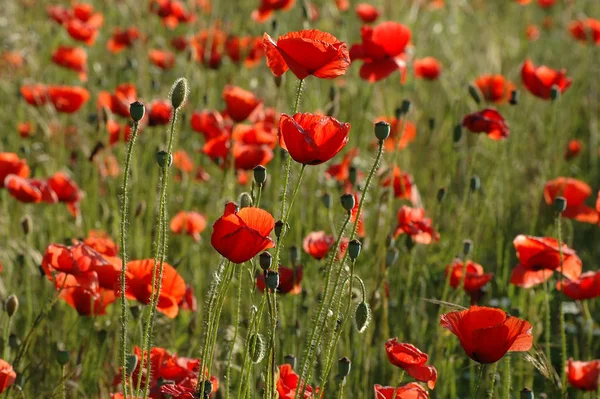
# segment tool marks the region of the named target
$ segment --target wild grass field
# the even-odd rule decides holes
[[[0,398],[265,398],[269,399],[338,398],[416,399],[429,398],[600,398],[600,270],[600,196],[600,2],[596,0],[364,0],[139,0],[4,0],[0,17],[0,124],[0,300]]]

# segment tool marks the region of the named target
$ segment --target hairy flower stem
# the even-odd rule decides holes
[[[510,399],[511,397],[511,360],[510,356],[505,356],[503,362],[504,360],[504,365],[503,388],[503,398],[506,399]]]
[[[395,385],[396,387],[392,396],[392,398],[396,398],[397,392],[400,387],[401,386],[404,379],[405,374],[405,370],[402,370],[402,371]]]
[[[493,399],[494,397],[495,388],[496,376],[498,364],[498,362],[495,362],[493,366],[492,371],[491,386],[488,392],[488,399]]]
[[[238,281],[238,287],[236,305],[236,312],[234,324],[235,328],[228,359],[225,377],[225,398],[229,399],[230,395],[231,373],[231,366],[233,358],[239,327],[240,313],[242,293],[242,283],[243,267],[238,267],[237,279]]]
[[[249,354],[254,353],[256,345],[256,340],[254,340],[251,347],[246,349],[242,363],[241,378],[236,398],[240,399],[246,395],[242,396],[242,392],[246,392],[249,388],[249,383],[250,378],[249,375],[250,373],[248,369],[250,367],[251,361]],[[250,322],[247,335],[246,342],[250,342],[250,338],[258,329],[266,301],[266,295],[263,295],[258,311],[255,312]]]
[[[484,372],[485,365],[484,364],[480,364],[479,367],[479,369],[476,381],[475,390],[473,394],[472,399],[476,399],[480,388],[481,382]]]
[[[121,325],[120,348],[120,364],[122,369],[121,374],[124,399],[127,399],[127,372],[126,368],[127,346],[127,328],[128,318],[126,296],[126,266],[128,261],[127,246],[127,232],[129,205],[129,179],[133,150],[139,129],[139,122],[134,120],[132,133],[127,150],[125,162],[123,181],[121,189],[123,197],[122,202],[120,226],[120,239],[121,257],[122,263],[120,279],[121,298],[121,310],[120,319]]]
[[[561,338],[561,396],[565,397],[567,389],[567,376],[565,366],[566,368],[567,356],[567,349],[565,325],[565,320],[562,305],[562,296],[558,294],[559,300],[559,306],[558,310],[559,314],[559,327]],[[559,278],[560,289],[562,292],[562,281],[564,277],[563,271],[564,257],[562,246],[561,213],[558,213],[556,219],[557,233],[560,261],[560,274]]]

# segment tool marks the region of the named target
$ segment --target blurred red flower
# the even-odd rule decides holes
[[[135,102],[138,99],[137,94],[137,90],[134,84],[126,83],[122,83],[117,86],[114,94],[104,91],[100,92],[98,96],[97,103],[97,108],[107,108],[112,112],[123,117],[128,118],[130,117],[129,109],[131,103]]]
[[[16,153],[4,152],[0,152],[0,188],[6,187],[4,181],[7,176],[12,174],[23,178],[27,178],[30,173],[30,169],[25,159],[21,159]]]
[[[406,172],[401,171],[399,167],[394,166],[392,177],[388,172],[388,177],[385,178],[382,183],[383,187],[388,187],[392,184],[395,198],[413,200],[413,193],[412,189],[414,185],[414,181],[412,175]]]
[[[65,23],[66,27],[68,33],[74,40],[84,42],[86,45],[91,46],[94,44],[99,32],[98,28],[81,21],[77,19],[71,19]]]
[[[45,104],[48,102],[49,98],[48,86],[41,84],[22,85],[20,89],[21,94],[28,104],[35,106],[40,106]]]
[[[274,11],[284,10],[288,10],[292,8],[295,4],[295,0],[260,0],[260,4],[258,8],[252,12],[251,16],[254,21],[261,22],[266,22],[272,15]]]
[[[374,384],[374,389],[375,399],[429,399],[429,393],[420,385],[416,383],[412,382],[405,385],[396,388],[394,387],[385,387],[378,384]]]
[[[258,65],[264,55],[264,48],[261,37],[241,37],[229,35],[225,44],[225,50],[230,59],[237,64],[243,61],[245,67],[250,68]]]
[[[149,104],[147,113],[148,117],[148,126],[157,126],[164,125],[168,124],[171,119],[173,112],[173,108],[170,102],[165,100],[156,100]]]
[[[76,86],[58,86],[52,85],[48,87],[48,92],[50,101],[54,106],[57,112],[66,113],[76,113],[82,106],[89,99],[90,95],[89,91],[82,87]]]
[[[223,98],[226,104],[226,109],[224,114],[229,117],[235,122],[241,122],[245,120],[255,111],[257,111],[262,103],[262,101],[256,97],[253,93],[236,86],[226,85],[223,91]]]
[[[576,361],[571,358],[567,360],[567,366],[566,364],[568,382],[572,387],[580,390],[593,391],[597,391],[600,377],[600,360],[584,361]]]
[[[544,198],[546,203],[552,207],[555,198],[561,196],[565,198],[567,202],[566,208],[562,215],[563,217],[576,220],[580,222],[594,224],[599,221],[598,213],[595,209],[590,207],[585,204],[585,200],[592,195],[592,190],[590,186],[584,182],[576,179],[563,177],[559,177],[549,181],[544,186]]]
[[[300,384],[300,378],[293,370],[290,364],[284,364],[279,366],[279,376],[276,384],[276,388],[279,395],[279,399],[295,399],[297,390],[302,389],[305,384],[304,383]],[[301,398],[313,398],[313,388],[309,385],[306,384],[304,394]]]
[[[537,0],[538,5],[543,8],[549,8],[553,6],[556,2],[558,0]]]
[[[322,259],[326,257],[329,250],[335,243],[335,238],[331,235],[326,234],[325,231],[316,231],[308,234],[303,240],[303,250],[314,258],[318,260]]]
[[[569,30],[572,36],[576,39],[580,41],[585,42],[589,41],[596,44],[596,45],[600,45],[600,20],[590,18],[582,20],[576,21],[572,21],[569,26]]]
[[[235,142],[233,146],[234,168],[240,170],[251,170],[260,165],[265,166],[274,158],[274,154],[272,150],[269,146],[265,145],[243,144],[244,143]]]
[[[48,184],[51,190],[55,192],[57,197],[58,201],[66,203],[69,211],[74,217],[78,216],[80,212],[79,205],[80,200],[83,198],[83,194],[75,182],[67,175],[61,172],[58,172],[48,179]]]
[[[407,234],[411,236],[414,242],[421,244],[429,244],[434,241],[439,242],[439,233],[434,229],[430,218],[425,217],[425,210],[422,208],[413,208],[403,205],[398,213],[398,225],[395,231],[395,238],[403,234]]]
[[[490,108],[485,109],[465,116],[462,121],[462,125],[470,131],[474,133],[486,133],[489,138],[496,141],[506,139],[510,135],[510,130],[507,122],[497,110]]]
[[[161,18],[163,24],[170,29],[174,29],[181,23],[190,23],[196,21],[196,16],[192,13],[187,11],[181,1],[173,0],[151,0],[150,10]]]
[[[534,95],[543,99],[550,99],[552,87],[557,87],[560,93],[564,93],[571,84],[572,80],[566,76],[566,70],[564,69],[558,71],[551,69],[546,66],[535,66],[528,58],[524,63],[521,70],[521,75],[523,83],[528,90]]]
[[[564,154],[566,160],[570,160],[578,156],[581,150],[582,145],[581,141],[576,139],[571,139],[568,143],[566,147],[565,154],[565,156]]]
[[[52,58],[53,62],[58,65],[77,72],[81,81],[87,81],[87,53],[85,49],[79,47],[61,46],[53,53]]]
[[[192,211],[179,211],[172,219],[170,223],[170,229],[175,234],[186,234],[193,237],[195,241],[200,241],[200,234],[206,227],[206,218],[200,213]]]
[[[166,70],[173,68],[175,64],[175,56],[172,52],[155,49],[151,49],[149,52],[149,59],[151,63],[155,65],[161,69]]]
[[[514,84],[506,79],[501,75],[482,75],[475,80],[474,84],[480,91],[486,101],[492,102],[498,104],[506,103],[510,98],[512,92],[517,88]]]
[[[432,57],[426,57],[422,59],[415,59],[413,65],[414,73],[417,78],[422,78],[428,80],[437,80],[442,71],[442,65],[436,58]]]
[[[20,201],[26,203],[36,203],[41,202],[54,203],[58,202],[56,193],[52,190],[50,188],[47,181],[38,179],[27,179],[14,174],[10,174],[5,177],[3,182],[4,186],[8,191],[11,196]]]
[[[365,23],[371,23],[375,21],[380,16],[380,11],[374,6],[368,3],[360,3],[356,5],[355,10],[357,17]]]
[[[281,294],[299,295],[302,292],[301,283],[303,275],[303,267],[299,266],[291,268],[279,266],[278,270],[279,276],[279,285],[276,291]],[[264,292],[266,287],[264,274],[260,273],[256,278],[256,284],[259,291]]]
[[[595,298],[600,296],[600,271],[590,271],[580,275],[577,280],[565,279],[556,283],[557,290],[562,290],[566,296],[574,300],[582,300]]]
[[[427,383],[430,389],[434,389],[437,379],[437,370],[432,366],[425,365],[428,359],[428,355],[417,348],[413,345],[408,343],[400,343],[397,338],[390,338],[385,344],[385,348],[388,359],[390,363],[406,371],[412,377],[419,381]]]
[[[470,259],[465,262],[457,257],[451,264],[446,267],[445,272],[446,276],[450,275],[450,285],[456,289],[461,285],[461,281],[464,289],[467,293],[476,293],[482,289],[493,277],[494,273],[484,273],[484,269],[481,265],[471,261]]]
[[[4,392],[4,391],[14,383],[16,379],[16,373],[13,368],[9,363],[2,359],[0,359],[0,393]]]
[[[122,28],[117,27],[113,31],[113,35],[107,42],[106,48],[112,53],[115,54],[120,52],[129,47],[132,47],[135,41],[137,41],[140,37],[140,32],[136,27]]]
[[[95,250],[101,254],[110,257],[116,257],[119,252],[119,248],[107,233],[103,231],[99,230],[90,230],[87,236],[83,242],[88,246]]]

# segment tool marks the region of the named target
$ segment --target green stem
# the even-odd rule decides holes
[[[511,389],[511,363],[510,356],[505,356],[504,359],[504,365],[503,388],[503,397],[506,399],[510,399],[511,397],[510,391]]]
[[[565,370],[567,359],[567,349],[565,325],[565,319],[562,307],[562,295],[559,294],[559,309],[558,307],[559,315],[559,327],[561,338],[561,391],[562,397],[565,397],[567,389],[567,375]],[[560,274],[559,278],[560,289],[562,292],[562,282],[564,277],[563,270],[564,256],[562,246],[561,213],[558,213],[556,219],[558,243],[560,259]]]
[[[547,280],[544,284],[544,294],[545,308],[546,306],[545,313],[545,329],[544,333],[545,343],[545,353],[548,363],[548,364],[552,364],[551,351],[550,343],[551,341],[551,308],[550,303],[548,282]]]
[[[494,397],[495,386],[496,378],[497,367],[498,363],[496,361],[493,366],[492,371],[491,386],[488,392],[488,399],[493,399]]]
[[[121,375],[123,387],[123,393],[124,399],[127,399],[127,372],[126,368],[127,346],[127,325],[128,319],[126,296],[126,268],[128,260],[127,255],[127,232],[129,205],[129,179],[132,155],[139,128],[139,122],[134,120],[133,127],[133,131],[129,143],[126,156],[122,188],[123,199],[122,204],[120,226],[120,239],[121,257],[122,263],[120,279],[121,301],[121,322],[120,361],[122,370]]]
[[[402,370],[402,371],[395,385],[396,385],[396,387],[392,396],[392,398],[396,398],[397,392],[401,385],[403,381],[405,374],[405,370]]]
[[[234,320],[235,327],[234,334],[228,359],[225,377],[225,398],[229,399],[230,389],[230,385],[231,373],[230,375],[232,361],[239,328],[240,313],[242,292],[242,280],[243,268],[238,266],[239,271],[237,276],[238,282],[238,287],[236,309],[235,322]]]
[[[3,349],[2,351],[3,355],[3,359],[7,359],[8,357],[8,352],[9,346],[8,344],[9,340],[10,328],[12,320],[12,317],[8,316],[8,320],[6,324],[3,336],[3,342],[2,340]]]
[[[476,381],[476,385],[474,393],[472,397],[472,399],[476,399],[481,383],[482,378],[483,376],[485,364],[480,364],[479,366],[479,370]]]

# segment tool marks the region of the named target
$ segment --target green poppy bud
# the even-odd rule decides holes
[[[463,255],[465,258],[469,256],[471,254],[473,247],[473,241],[469,239],[467,239],[463,241]]]
[[[377,139],[381,142],[388,138],[390,134],[391,128],[390,124],[384,121],[380,121],[375,124],[374,132]]]
[[[138,365],[138,360],[139,362],[138,356],[134,354],[128,354],[126,357],[126,373],[129,375],[133,374],[136,369]]]
[[[439,189],[437,193],[437,197],[438,203],[441,203],[446,197],[447,193],[447,189],[444,187],[443,187]]]
[[[534,392],[529,389],[525,387],[520,392],[520,398],[523,399],[534,399]]]
[[[561,94],[560,89],[557,85],[553,85],[550,92],[550,97],[552,101],[556,101],[556,100],[560,99]]]
[[[338,360],[338,376],[342,378],[346,377],[349,375],[351,368],[351,361],[347,357],[343,357]]]
[[[457,124],[454,129],[453,134],[453,141],[454,143],[458,143],[460,140],[462,136],[462,126],[461,124]]]
[[[268,252],[264,252],[259,255],[259,264],[261,268],[264,272],[265,271],[269,270],[272,264],[272,255]]]
[[[330,209],[332,205],[332,198],[330,194],[328,193],[324,193],[321,198],[322,201],[324,205],[327,209]]]
[[[290,246],[289,250],[290,260],[291,265],[296,266],[300,264],[301,258],[300,251],[298,247],[296,246]]]
[[[362,301],[358,305],[355,310],[354,317],[354,324],[356,329],[358,333],[363,333],[369,325],[371,318],[371,311],[369,306],[366,302]]]
[[[519,95],[520,93],[517,89],[513,90],[512,89],[510,97],[509,102],[511,105],[517,105],[519,102]]]
[[[355,204],[355,199],[354,195],[350,194],[345,194],[340,197],[341,203],[344,209],[349,212],[354,208]]]
[[[270,289],[275,290],[278,288],[279,284],[279,273],[275,271],[269,270],[268,269],[265,273],[265,281],[266,287]]]
[[[257,334],[252,334],[249,338],[248,346],[251,356],[253,363],[256,364],[260,363],[264,359],[266,352],[266,343],[264,337],[259,333],[255,333]]]
[[[475,175],[473,175],[470,180],[470,188],[472,192],[478,191],[481,187],[481,182],[479,176]]]
[[[18,297],[15,295],[11,295],[6,298],[6,299],[4,303],[4,308],[9,318],[11,317],[17,312],[19,305]]]
[[[277,238],[281,238],[280,237],[283,231],[284,225],[283,221],[279,220],[275,223],[274,231]]]
[[[56,359],[59,364],[59,365],[64,366],[69,362],[70,356],[69,352],[64,350],[58,350],[56,354]]]
[[[349,256],[352,260],[356,259],[359,255],[360,254],[362,245],[360,241],[356,239],[354,239],[348,243],[348,252]]]
[[[240,208],[252,207],[253,206],[253,202],[252,198],[250,194],[246,192],[243,192],[240,196],[239,203],[240,201]]]
[[[174,83],[171,90],[171,102],[174,109],[177,109],[184,105],[187,99],[188,91],[188,84],[187,79],[183,78],[178,78]]]
[[[470,95],[477,104],[480,104],[481,102],[481,94],[479,88],[472,84],[471,83],[468,87],[468,91]]]
[[[145,108],[144,104],[138,101],[137,101],[130,104],[130,110],[129,108],[131,118],[135,121],[138,122],[143,119],[143,118],[145,114]]]
[[[169,167],[172,165],[173,159],[172,154],[170,154],[166,151],[162,150],[158,151],[156,155],[156,159],[158,164],[161,168]]]
[[[255,182],[260,186],[264,184],[266,182],[267,176],[267,170],[264,166],[260,165],[258,165],[253,169]]]

